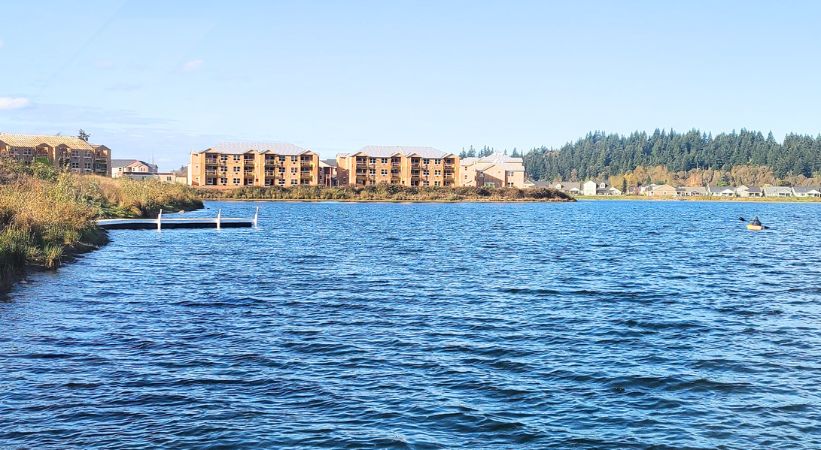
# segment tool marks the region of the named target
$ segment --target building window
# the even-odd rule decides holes
[[[423,170],[422,174],[424,175],[422,176],[429,176],[429,171],[427,170]]]
[[[279,179],[278,181],[278,185],[280,186],[284,186],[285,184],[285,180],[283,179]]]
[[[372,158],[374,157],[370,158],[369,159],[369,163],[371,164],[375,164],[376,162],[376,158]]]
[[[233,159],[233,161],[237,162],[241,160],[241,155],[232,155]]]
[[[291,167],[291,172],[292,174],[296,174],[298,170],[296,167]]]
[[[240,183],[240,179],[238,178],[233,178],[233,184],[235,185],[239,185]]]
[[[428,164],[430,163],[430,159],[423,159],[423,164]]]
[[[295,163],[296,162],[298,161],[298,157],[296,155],[292,155],[294,156],[291,156],[291,162]]]
[[[279,172],[280,174],[284,174],[285,172],[285,168],[283,167],[279,167]]]
[[[434,164],[438,165],[441,164],[441,159],[435,159],[434,162]]]
[[[234,172],[236,173],[240,172],[240,167],[236,166],[234,166],[233,169]]]
[[[286,157],[284,156],[279,156],[279,161],[283,163],[286,161]]]
[[[424,180],[422,183],[423,186],[429,186],[429,182],[428,180]]]
[[[376,170],[374,169],[369,169],[369,175],[374,176],[376,175]]]
[[[388,174],[388,173],[387,169],[381,169],[381,175],[383,176],[387,176]]]
[[[223,178],[225,177],[221,178],[220,179],[220,184],[222,185],[226,185],[227,183],[227,178]]]
[[[441,174],[441,170],[435,170],[435,176],[440,176]]]
[[[388,158],[382,158],[381,161],[382,164],[387,164],[388,162]]]
[[[289,184],[293,185],[297,185],[298,184],[298,180],[296,179],[291,179],[291,183]]]
[[[439,181],[435,181],[434,184],[434,186],[440,186],[440,182]]]

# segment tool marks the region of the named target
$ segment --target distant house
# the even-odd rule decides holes
[[[712,196],[731,197],[736,197],[736,191],[734,187],[724,186],[708,185],[707,190],[708,194]]]
[[[651,190],[646,190],[645,194],[649,196],[664,197],[672,197],[677,195],[677,191],[676,188],[668,184],[662,185],[657,185]]]
[[[126,172],[117,177],[120,178],[126,178],[136,180],[155,180],[167,183],[188,184],[187,176],[180,176],[173,172],[156,172],[152,173],[142,172]]]
[[[650,184],[648,185],[640,186],[639,189],[639,194],[642,195],[650,195],[647,193],[651,191],[655,188],[659,185],[654,184]]]
[[[697,186],[691,187],[687,186],[685,187],[679,187],[675,190],[677,190],[677,196],[684,197],[703,196],[707,196],[707,189],[702,186]]]
[[[596,195],[615,196],[622,195],[622,191],[614,187],[610,186],[605,183],[600,183],[599,187],[596,190]]]
[[[117,178],[127,174],[137,173],[140,174],[154,174],[158,172],[158,168],[156,165],[147,163],[143,161],[131,159],[111,159],[111,175],[113,178]]]
[[[582,194],[586,196],[595,196],[598,188],[598,183],[589,179],[588,181],[584,182],[582,186]]]
[[[580,182],[566,182],[562,181],[553,185],[554,188],[563,192],[573,195],[580,195],[582,192],[582,187]]]
[[[763,192],[761,188],[756,186],[752,186],[740,185],[736,190],[737,195],[740,197],[763,197]]]
[[[821,197],[821,187],[793,187],[792,190],[794,196],[799,197],[813,197],[817,198]]]
[[[779,186],[765,186],[763,189],[764,197],[793,197],[793,190],[791,187]]]

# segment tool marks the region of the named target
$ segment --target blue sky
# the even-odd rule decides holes
[[[154,158],[164,170],[181,166],[189,153],[224,140],[286,141],[313,149],[328,157],[366,145],[427,145],[454,152],[469,145],[527,149],[540,145],[557,146],[593,130],[626,133],[635,130],[699,128],[713,133],[743,128],[771,131],[780,139],[788,131],[817,135],[821,129],[821,2],[776,2],[542,1],[268,1],[264,2],[42,1],[0,3],[0,69],[0,132],[75,134],[82,127],[114,150],[114,157]]]

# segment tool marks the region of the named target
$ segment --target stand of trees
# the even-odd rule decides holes
[[[671,173],[670,179],[686,179],[692,175],[699,179],[707,172],[711,181],[735,172],[755,172],[754,168],[763,168],[765,174],[755,174],[760,180],[771,176],[777,180],[817,178],[821,176],[821,135],[814,137],[806,135],[788,134],[782,143],[777,142],[770,132],[766,137],[760,132],[743,129],[739,132],[722,133],[715,136],[695,130],[684,133],[656,129],[655,133],[635,132],[627,136],[593,132],[575,142],[566,144],[557,150],[544,147],[533,149],[524,155],[524,163],[530,179],[548,181],[558,179],[574,181],[592,178],[605,180],[634,172],[639,168],[654,168]]]

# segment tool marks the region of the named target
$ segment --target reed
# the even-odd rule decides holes
[[[544,188],[534,189],[476,187],[414,187],[386,184],[370,186],[323,187],[319,186],[271,187],[242,187],[231,189],[200,189],[198,192],[201,197],[208,199],[251,200],[327,200],[350,201],[414,201],[425,202],[429,201],[446,202],[471,201],[574,201],[571,197],[557,190]]]
[[[115,179],[56,171],[49,166],[36,163],[32,166],[20,166],[8,161],[0,161],[0,290],[5,290],[23,271],[26,266],[37,266],[54,270],[68,257],[79,252],[97,247],[107,241],[106,233],[96,226],[96,219],[115,217],[147,217],[155,215],[161,209],[170,210],[195,209],[203,206],[196,193],[186,186],[167,184],[156,181],[139,181],[124,179]]]

